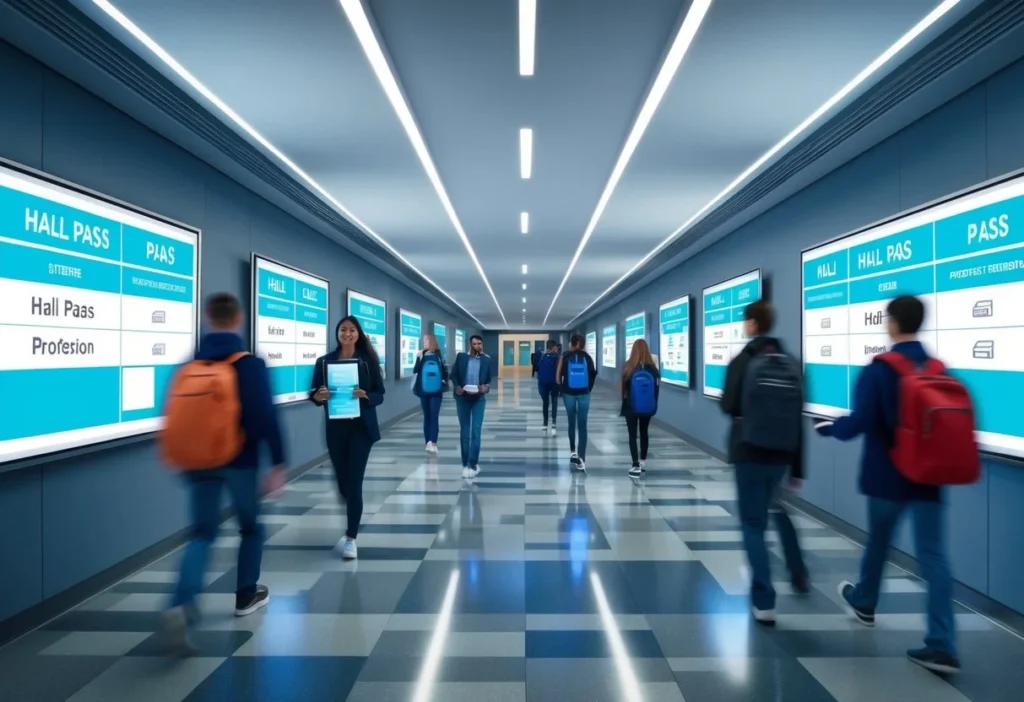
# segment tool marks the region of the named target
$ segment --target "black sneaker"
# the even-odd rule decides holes
[[[869,627],[875,627],[875,614],[873,610],[860,609],[852,605],[850,600],[855,590],[855,586],[848,581],[842,581],[838,587],[838,593],[844,602],[849,613],[863,625]]]
[[[794,593],[801,595],[807,595],[810,591],[810,585],[808,573],[799,573],[801,574],[796,574],[791,577],[791,583]]]
[[[635,465],[630,468],[628,475],[632,478],[639,478],[642,474],[642,470],[639,465]]]
[[[960,663],[958,659],[951,655],[928,647],[923,648],[908,650],[907,655],[911,661],[933,672],[941,674],[950,675],[955,674],[960,672]]]
[[[576,466],[580,464],[580,459],[577,453],[573,451],[570,457],[569,462],[571,466]]]
[[[257,585],[255,594],[247,595],[236,594],[236,598],[235,617],[247,616],[268,604],[269,600],[269,591],[267,587],[263,585]]]

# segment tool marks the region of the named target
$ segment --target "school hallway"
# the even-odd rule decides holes
[[[246,618],[233,618],[237,533],[226,523],[212,559],[195,658],[165,659],[155,633],[181,557],[177,551],[0,651],[0,700],[7,702],[221,702],[225,700],[301,701],[580,702],[870,701],[993,702],[1020,698],[1024,640],[960,606],[957,615],[963,674],[947,682],[907,661],[904,650],[921,644],[924,601],[920,581],[890,566],[875,630],[865,629],[845,616],[835,591],[841,579],[855,579],[861,548],[816,521],[794,514],[813,581],[810,596],[793,595],[772,533],[779,619],[774,631],[752,623],[731,469],[654,426],[646,478],[630,481],[625,427],[612,393],[600,385],[591,408],[587,474],[570,473],[563,409],[557,438],[544,436],[535,382],[524,379],[497,384],[487,402],[479,478],[462,480],[454,402],[445,398],[437,460],[424,454],[419,414],[389,429],[373,452],[366,480],[366,504],[357,562],[345,563],[332,551],[344,524],[329,465],[315,468],[287,487],[286,495],[264,508],[267,537],[262,580],[272,591],[267,608]]]

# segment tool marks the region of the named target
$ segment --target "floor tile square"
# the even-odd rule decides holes
[[[692,658],[688,659],[669,659],[669,664],[675,672],[675,677],[686,702],[777,702],[781,700],[793,700],[801,702],[834,702],[832,695],[796,660],[789,658]]]
[[[437,682],[423,686],[410,682],[357,682],[346,702],[407,702],[416,698],[417,694],[422,693],[424,700],[442,700],[446,702],[516,702],[526,702],[526,684],[522,682]]]
[[[334,572],[322,574],[316,585],[305,594],[305,608],[309,614],[391,614],[414,576],[412,572],[397,572],[385,573],[384,572]]]
[[[529,561],[525,564],[526,576],[526,613],[531,614],[595,614],[600,612],[598,597],[603,596],[613,614],[640,614],[641,610],[629,587],[620,567],[612,563],[570,560],[550,562]],[[600,586],[599,591],[594,583]]]
[[[360,657],[235,657],[225,661],[186,698],[186,702],[224,702],[228,700],[250,700],[320,702],[335,702],[345,700],[355,683],[366,660]]]
[[[258,620],[222,623],[225,628],[237,628],[250,627],[254,634],[251,639],[238,649],[235,656],[365,657],[369,655],[387,624],[388,615],[360,614],[268,614]]]
[[[459,613],[489,614],[524,613],[525,601],[524,566],[522,562],[471,560],[466,562],[451,563],[439,561],[427,561],[422,564],[400,601],[396,611],[402,613],[439,612],[453,571],[458,574],[453,611]]]
[[[196,657],[181,660],[146,657],[126,657],[118,660],[100,675],[69,698],[67,702],[103,702],[137,700],[145,700],[149,702],[181,702],[219,667],[225,659]]]
[[[93,631],[91,632],[70,632],[53,644],[42,651],[40,655],[49,656],[123,656],[137,646],[149,636],[144,632],[109,632]]]
[[[971,702],[968,698],[941,678],[910,662],[905,657],[893,658],[880,657],[864,658],[802,658],[798,660],[834,698],[838,702],[875,702],[905,700],[927,700],[931,702]]]

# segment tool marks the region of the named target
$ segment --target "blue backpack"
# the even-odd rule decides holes
[[[424,357],[420,372],[420,384],[421,392],[426,395],[433,395],[441,392],[443,382],[441,365],[435,355],[431,354]]]
[[[641,365],[634,371],[630,380],[629,391],[630,409],[635,416],[646,417],[655,415],[657,409],[655,396],[656,380],[653,374]]]
[[[541,358],[538,364],[537,371],[538,383],[551,384],[555,383],[559,356],[557,353],[546,353]]]
[[[589,389],[589,371],[586,356],[577,352],[569,356],[567,360],[567,385],[569,389],[576,390],[582,390]]]

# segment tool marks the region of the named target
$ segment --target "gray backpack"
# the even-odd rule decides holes
[[[800,366],[795,360],[776,346],[770,346],[750,360],[743,380],[741,404],[741,442],[757,448],[779,451],[794,452],[799,449],[803,407],[803,381]]]

